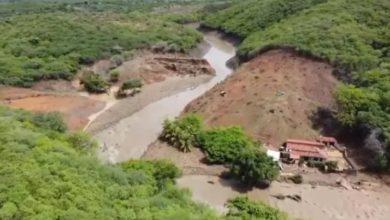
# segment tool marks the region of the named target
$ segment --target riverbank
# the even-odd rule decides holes
[[[210,205],[220,212],[225,212],[224,204],[229,198],[244,194],[248,195],[250,199],[267,202],[273,206],[285,211],[289,213],[291,217],[320,220],[347,220],[354,219],[377,220],[386,220],[390,214],[390,206],[388,206],[390,199],[390,194],[381,192],[366,191],[348,190],[340,188],[321,186],[314,186],[305,184],[299,185],[277,182],[273,182],[270,188],[265,190],[243,188],[238,182],[230,180],[223,180],[217,177],[192,175],[180,178],[177,182],[179,186],[192,189],[194,201],[204,202]],[[282,200],[274,197],[279,194],[288,195],[299,195],[303,198],[301,203],[287,198]]]
[[[212,78],[200,77],[195,77],[200,81],[195,82],[199,86],[192,86],[187,83],[170,82],[166,79],[163,84],[155,83],[150,89],[154,91],[145,92],[148,88],[143,88],[143,92],[123,103],[114,106],[97,118],[95,122],[91,124],[88,130],[96,135],[93,137],[100,143],[99,158],[104,161],[118,162],[125,161],[132,158],[140,158],[147,149],[150,144],[156,140],[161,132],[163,121],[167,118],[173,118],[179,116],[182,111],[188,103],[203,94],[215,85],[225,79],[232,71],[226,67],[225,62],[234,55],[234,47],[226,43],[221,42],[216,38],[212,36],[206,36],[205,41],[212,45],[203,58],[207,60],[214,69],[217,75]],[[170,93],[178,94],[161,98]],[[185,89],[178,93],[184,84]],[[193,83],[196,78],[190,78],[191,82]],[[178,80],[186,80],[186,78],[175,79]],[[101,126],[106,123],[107,127]],[[143,93],[147,95],[142,96]]]

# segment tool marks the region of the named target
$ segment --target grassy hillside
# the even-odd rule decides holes
[[[351,0],[337,0],[317,2],[309,7],[301,1],[294,1],[286,0],[276,1],[272,4],[260,0],[255,2],[251,1],[237,4],[227,9],[207,18],[205,24],[214,27],[218,27],[241,36],[247,36],[239,48],[238,54],[243,60],[251,59],[270,45],[277,46],[286,46],[300,50],[308,51],[311,55],[323,57],[331,61],[342,74],[341,78],[350,79],[348,83],[354,84],[342,86],[336,91],[336,97],[339,105],[338,120],[348,126],[363,127],[367,135],[366,141],[362,144],[368,151],[376,166],[389,166],[388,159],[390,155],[390,129],[389,88],[390,36],[388,30],[390,26],[390,0],[359,1]],[[287,13],[276,16],[258,11],[249,12],[256,4],[264,6],[263,11],[273,11],[275,2],[283,2],[296,10],[287,11],[292,13]],[[260,21],[255,28],[246,28],[255,21]],[[239,24],[235,26],[230,24]]]
[[[202,39],[201,34],[194,30],[173,23],[151,18],[146,15],[135,13],[125,15],[100,13],[67,13],[57,12],[53,13],[22,15],[0,20],[0,44],[3,48],[0,52],[0,84],[19,86],[29,86],[33,81],[51,78],[62,78],[67,79],[73,76],[78,69],[80,65],[90,63],[101,58],[108,58],[112,55],[161,41],[176,45],[179,49],[184,51],[191,48]]]

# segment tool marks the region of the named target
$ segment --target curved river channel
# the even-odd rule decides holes
[[[164,98],[145,107],[129,117],[122,120],[110,129],[108,129],[94,136],[98,141],[100,135],[107,136],[113,136],[101,146],[104,150],[99,155],[100,159],[114,163],[125,161],[132,158],[135,159],[141,157],[149,145],[157,139],[162,130],[162,123],[167,118],[173,118],[179,116],[181,112],[185,107],[189,103],[210,89],[215,85],[225,79],[228,75],[232,73],[232,70],[226,67],[226,63],[235,53],[235,48],[226,42],[212,36],[206,36],[205,41],[209,43],[211,47],[204,57],[216,71],[216,75],[210,81],[195,88],[188,89],[178,94]]]

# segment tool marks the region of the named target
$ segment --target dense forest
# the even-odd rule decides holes
[[[368,153],[369,165],[376,167],[389,167],[390,151],[390,111],[389,106],[390,72],[390,36],[388,30],[390,26],[390,0],[357,1],[353,0],[309,0],[305,1],[295,0],[260,0],[237,3],[226,9],[209,16],[205,20],[204,25],[221,29],[245,38],[239,48],[238,55],[242,60],[250,59],[268,48],[275,47],[288,47],[297,51],[303,51],[309,56],[323,58],[333,64],[339,77],[346,83],[336,91],[336,97],[339,104],[337,119],[346,126],[363,130],[367,137],[363,144]]]

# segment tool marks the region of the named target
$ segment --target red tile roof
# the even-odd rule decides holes
[[[292,144],[297,144],[301,145],[314,146],[322,148],[325,148],[325,145],[322,143],[314,141],[310,141],[294,139],[287,139],[286,143],[289,144],[289,143]]]
[[[320,149],[324,147],[322,143],[306,141],[296,140],[289,139],[288,141],[287,139],[287,147],[290,151],[290,157],[294,159],[302,157],[313,157],[326,159],[328,158],[327,151]]]

